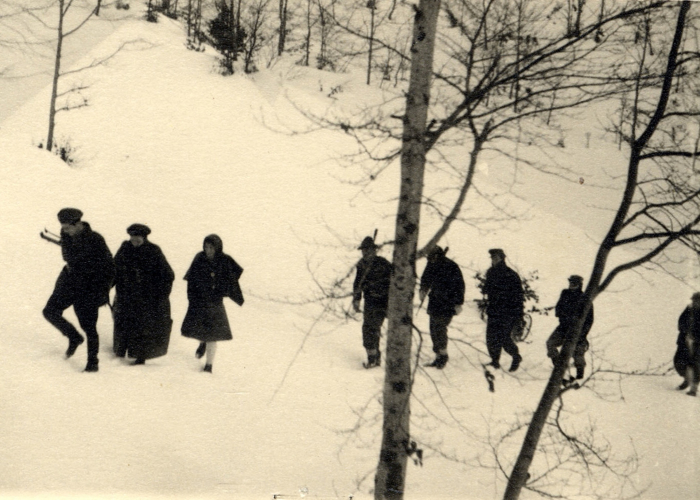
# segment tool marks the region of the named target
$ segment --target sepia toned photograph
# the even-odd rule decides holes
[[[351,500],[700,500],[700,109],[700,1],[689,0],[0,0],[0,451],[0,499]]]

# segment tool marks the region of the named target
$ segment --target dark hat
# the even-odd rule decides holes
[[[80,221],[83,214],[79,209],[73,208],[64,208],[59,211],[57,215],[58,219],[61,224],[74,224]]]
[[[126,231],[131,236],[136,236],[147,237],[151,232],[150,228],[143,224],[136,223],[129,226]]]
[[[583,279],[581,276],[577,275],[571,275],[568,279],[569,282],[573,284],[582,285],[583,283]]]
[[[428,255],[428,259],[430,260],[434,260],[439,258],[445,255],[445,251],[439,246],[434,246],[431,250]]]
[[[375,243],[373,238],[369,236],[367,236],[362,240],[361,244],[358,248],[358,250],[360,250],[372,248],[378,248],[378,247]]]
[[[493,249],[489,249],[488,251],[491,256],[501,256],[499,257],[505,258],[506,256],[503,250],[499,248],[495,248]]]

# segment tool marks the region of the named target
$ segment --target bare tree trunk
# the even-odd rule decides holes
[[[310,49],[312,25],[311,20],[311,10],[312,0],[307,0],[307,30],[305,42],[305,52],[304,61],[305,61],[304,65],[309,67],[310,59]]]
[[[280,0],[279,6],[280,28],[279,38],[278,45],[278,55],[282,55],[284,51],[286,40],[286,28],[287,18],[288,4],[288,0]]]
[[[52,85],[52,89],[50,101],[49,122],[46,149],[50,152],[53,147],[54,137],[56,106],[57,92],[60,73],[63,37],[63,24],[65,13],[64,6],[66,0],[59,0],[59,19],[57,31],[57,44],[55,58],[54,71]]]
[[[99,16],[101,4],[101,0],[98,0],[97,3],[95,10],[95,15],[98,16]]]
[[[628,164],[627,181],[622,200],[609,230],[598,251],[589,283],[585,293],[586,304],[583,312],[576,322],[572,337],[563,347],[559,358],[553,370],[542,397],[530,423],[519,455],[514,465],[504,496],[504,500],[516,500],[525,486],[537,446],[548,415],[561,390],[561,382],[568,363],[581,334],[582,325],[595,297],[608,286],[617,273],[627,268],[631,268],[638,264],[632,264],[617,268],[603,280],[603,275],[610,252],[614,247],[617,238],[625,227],[625,220],[629,211],[637,187],[639,166],[643,149],[648,145],[662,118],[668,102],[678,58],[679,49],[684,31],[686,16],[690,6],[689,0],[684,0],[679,10],[676,28],[664,76],[664,80],[656,108],[645,130],[637,138],[636,133],[632,133],[630,158]],[[652,256],[659,253],[672,240],[668,240],[647,255]]]
[[[240,34],[241,5],[242,0],[238,0],[237,8],[235,16],[234,28],[233,49],[233,60],[236,61],[238,60]]]
[[[373,50],[374,35],[375,21],[375,16],[376,4],[375,0],[369,0],[367,5],[370,10],[370,22],[369,45],[368,63],[367,72],[367,80],[366,82],[369,86],[371,78],[371,73]]]
[[[420,0],[414,19],[411,72],[404,119],[401,159],[401,183],[396,225],[393,270],[390,291],[388,317],[389,323],[386,353],[386,369],[383,393],[383,437],[375,481],[375,499],[403,499],[407,461],[410,445],[410,401],[412,385],[411,372],[411,347],[413,307],[413,299],[416,280],[415,263],[419,229],[426,153],[425,140],[438,14],[440,9],[440,0]]]

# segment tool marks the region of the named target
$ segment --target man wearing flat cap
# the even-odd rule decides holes
[[[88,222],[82,221],[82,212],[75,208],[63,208],[58,213],[58,219],[61,225],[60,243],[63,259],[66,263],[57,280],[54,290],[43,311],[44,317],[64,335],[69,341],[66,357],[70,358],[84,339],[73,325],[63,317],[63,312],[72,305],[80,325],[87,337],[87,359],[86,372],[98,372],[99,337],[96,328],[99,307],[109,302],[109,293],[115,274],[114,262],[110,251],[101,235],[93,230]]]
[[[501,351],[505,350],[513,358],[509,371],[517,370],[522,360],[519,350],[511,336],[512,330],[522,321],[524,309],[524,294],[520,277],[514,270],[507,266],[505,261],[506,257],[502,248],[489,249],[492,264],[486,273],[483,292],[487,297],[486,311],[487,315],[486,344],[491,361],[490,365],[496,368],[500,368],[500,361]]]
[[[446,257],[446,251],[436,245],[429,253],[427,258],[428,262],[421,278],[419,294],[421,303],[427,295],[429,299],[427,310],[430,320],[430,334],[433,346],[433,351],[436,355],[435,360],[428,365],[439,369],[444,368],[449,359],[447,348],[448,339],[447,330],[452,318],[461,311],[464,300],[465,285],[460,267],[452,260]]]
[[[373,238],[368,236],[362,242],[358,249],[362,251],[363,256],[357,265],[357,271],[353,286],[353,307],[356,312],[360,312],[360,301],[364,295],[363,323],[362,327],[363,341],[363,346],[366,350],[368,359],[364,366],[368,368],[381,366],[381,353],[379,349],[380,331],[387,313],[389,292],[392,269],[392,265],[384,258],[377,255],[377,247]]]
[[[174,274],[159,246],[149,241],[150,228],[143,224],[133,224],[126,229],[130,239],[123,242],[115,256],[116,272],[116,291],[114,309],[114,351],[117,356],[135,358],[134,365],[143,365],[147,360],[162,356],[167,353],[172,326],[169,296],[171,292]]]
[[[569,287],[563,290],[555,307],[555,314],[559,319],[559,324],[546,342],[547,354],[555,364],[559,355],[558,349],[573,335],[573,327],[583,310],[584,306],[583,278],[578,275],[573,275],[568,278]],[[573,358],[576,369],[576,379],[583,379],[586,364],[585,359],[585,354],[589,346],[587,336],[592,326],[594,319],[593,305],[592,303],[583,325],[580,336],[574,351]]]

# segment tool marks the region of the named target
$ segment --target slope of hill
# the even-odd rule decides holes
[[[164,18],[157,24],[129,21],[87,55],[88,59],[135,40],[107,65],[79,77],[89,85],[90,107],[59,115],[58,136],[75,147],[76,168],[35,147],[45,135],[47,89],[20,109],[0,127],[0,176],[4,221],[0,229],[0,328],[4,347],[0,352],[0,446],[0,497],[30,497],[42,494],[113,498],[270,498],[274,493],[311,498],[369,498],[380,441],[381,370],[364,371],[359,365],[364,357],[358,319],[316,321],[318,306],[293,306],[271,298],[305,299],[317,291],[310,270],[323,280],[346,274],[359,254],[353,245],[377,226],[391,240],[393,201],[374,203],[371,199],[392,200],[398,181],[389,173],[361,197],[356,187],[337,181],[345,175],[333,157],[354,148],[345,136],[331,132],[291,135],[278,133],[275,123],[302,122],[286,96],[319,109],[333,104],[326,90],[342,82],[346,101],[372,98],[360,78],[297,68],[284,61],[254,76],[218,76],[214,54],[187,51],[180,24]],[[478,296],[471,274],[488,266],[487,248],[506,247],[510,262],[522,273],[539,270],[542,305],[553,305],[569,273],[587,274],[595,251],[595,237],[607,223],[598,213],[585,232],[567,216],[535,208],[548,192],[574,188],[533,174],[541,189],[528,188],[528,198],[510,201],[529,217],[485,235],[467,226],[456,226],[447,239],[451,254],[464,267],[469,305],[452,327],[451,362],[442,373],[419,371],[413,413],[413,435],[425,451],[423,466],[409,468],[407,498],[499,498],[505,485],[490,450],[496,439],[535,407],[549,369],[543,343],[556,321],[550,317],[536,317],[531,343],[523,345],[525,360],[517,377],[498,372],[495,393],[488,392],[479,362],[485,361],[482,324],[471,300]],[[101,372],[84,375],[85,349],[64,361],[65,341],[40,315],[62,264],[59,249],[37,238],[41,228],[58,229],[54,214],[64,206],[78,206],[115,251],[132,222],[146,223],[177,274],[172,296],[174,327],[168,356],[134,368],[111,354],[111,318],[106,307],[100,312]],[[644,499],[697,498],[698,400],[673,391],[675,377],[647,377],[604,381],[602,376],[590,385],[608,398],[598,398],[586,389],[567,395],[571,427],[581,429],[591,421],[621,456],[637,451],[641,468],[624,492],[647,488]],[[591,366],[628,370],[669,362],[674,350],[676,321],[692,289],[661,274],[629,274],[597,301]],[[226,303],[235,338],[220,347],[212,376],[200,372],[193,342],[178,335],[187,305],[183,275],[207,233],[220,234],[225,250],[245,267],[242,284],[247,301],[242,308]],[[508,465],[516,454],[517,439],[504,445],[498,458]],[[419,312],[418,327],[427,330],[427,316]],[[535,470],[546,469],[546,457],[539,456]],[[615,484],[608,474],[599,487]],[[578,217],[592,216],[583,206]],[[583,161],[583,149],[571,161]],[[485,209],[476,200],[470,210]],[[432,356],[423,344],[423,359]]]

